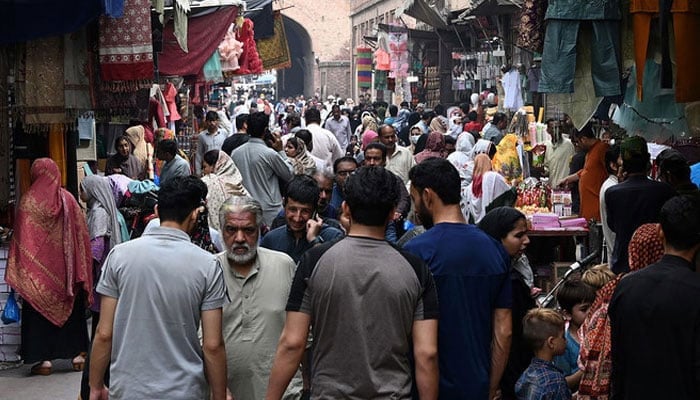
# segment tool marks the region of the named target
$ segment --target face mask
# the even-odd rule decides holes
[[[410,139],[413,144],[416,144],[418,140],[420,137],[420,135],[414,135],[413,137],[412,135]]]

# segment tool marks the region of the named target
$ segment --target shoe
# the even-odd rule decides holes
[[[32,367],[30,371],[31,375],[36,375],[47,376],[52,374],[52,367],[51,365],[47,366],[44,365],[44,362],[40,362],[32,366]]]
[[[72,362],[73,370],[76,371],[83,371],[85,363],[85,357],[87,356],[87,352],[80,352],[78,356],[73,359],[73,364]],[[80,361],[76,361],[77,358]]]

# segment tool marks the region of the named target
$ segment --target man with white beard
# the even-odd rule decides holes
[[[233,196],[222,205],[219,215],[226,251],[218,254],[230,300],[223,308],[223,335],[227,350],[228,386],[235,400],[257,400],[264,397],[278,341],[285,323],[285,308],[296,265],[289,256],[281,252],[259,247],[258,242],[262,220],[262,209],[259,202],[248,196]],[[302,394],[301,374],[298,370],[286,391],[284,399],[300,399]]]

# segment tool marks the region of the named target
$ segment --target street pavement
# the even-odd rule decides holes
[[[76,400],[78,397],[82,373],[73,371],[71,360],[53,360],[53,373],[48,376],[30,376],[31,365],[22,364],[19,368],[6,364],[0,364],[0,368],[10,368],[0,370],[0,400],[23,400],[27,399],[38,400]]]

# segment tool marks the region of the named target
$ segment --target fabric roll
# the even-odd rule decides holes
[[[357,47],[357,69],[358,87],[365,89],[371,88],[372,82],[372,52],[371,48]]]

